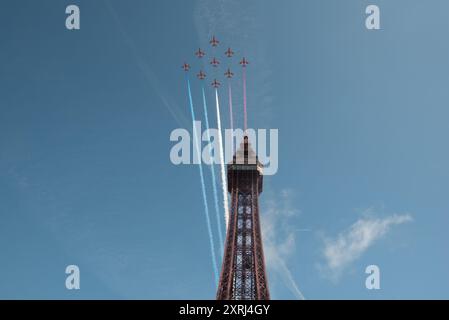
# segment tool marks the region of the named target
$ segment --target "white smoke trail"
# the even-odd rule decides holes
[[[199,164],[199,170],[202,190],[204,209],[205,207],[205,214],[210,243],[212,260],[215,278],[215,283],[218,283],[218,273],[217,262],[215,252],[215,248],[209,213],[205,184],[204,179],[203,168],[201,162]],[[198,159],[201,159],[200,147],[198,143],[198,134],[196,130],[195,121],[195,115],[193,105],[192,95],[191,91],[190,82],[187,75],[186,75],[188,90],[188,94],[193,127],[193,139],[195,143],[194,147],[197,153]]]
[[[220,254],[223,254],[224,250],[223,246],[224,244],[222,232],[222,228],[220,220],[220,216],[218,200],[216,180],[215,173],[215,168],[213,164],[210,166],[211,170],[212,181],[214,201],[216,215],[218,232],[220,244]],[[205,122],[206,120],[206,128],[207,138],[209,142],[211,139],[209,132],[210,127],[209,124],[206,98],[204,86],[203,85],[202,90],[203,103]]]
[[[220,115],[220,111],[218,95],[218,88],[215,91],[216,104],[217,124],[218,128],[219,158],[221,169],[221,177],[222,183],[224,208],[225,222],[226,231],[227,230],[229,218],[228,201],[227,182],[225,169],[224,156],[222,139],[221,124]]]

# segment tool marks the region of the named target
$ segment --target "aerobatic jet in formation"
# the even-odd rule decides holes
[[[202,48],[199,48],[198,51],[195,52],[195,55],[199,58],[203,58],[201,57],[205,56],[205,52],[200,49]]]
[[[228,68],[226,72],[223,74],[228,78],[232,78],[234,74],[234,72],[233,74],[229,68]]]
[[[244,56],[243,58],[240,62],[240,65],[242,65],[242,67],[246,67],[249,63],[245,58]]]
[[[211,83],[212,87],[217,88],[221,85],[220,84],[215,78],[214,81]]]
[[[200,71],[197,75],[197,77],[201,80],[205,79],[206,75],[201,69]]]
[[[230,58],[231,57],[232,57],[234,53],[231,48],[228,48],[225,53],[226,56]]]
[[[186,63],[185,62],[182,66],[182,67],[186,72],[189,71],[190,67],[190,65]]]
[[[210,41],[210,43],[213,47],[217,47],[219,43],[218,39],[217,41],[214,35]]]
[[[210,63],[213,67],[219,67],[217,66],[221,63],[214,57]]]

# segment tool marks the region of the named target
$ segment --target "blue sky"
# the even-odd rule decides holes
[[[447,41],[449,2],[442,0],[352,1],[233,1],[2,1],[0,5],[0,265],[0,298],[33,298],[214,299],[215,285],[197,167],[173,165],[169,160],[171,130],[191,124],[184,75],[180,67],[186,59],[196,69],[200,68],[192,53],[200,46],[207,48],[208,37],[215,33],[224,47],[231,44],[239,57],[244,55],[252,62],[248,69],[248,101],[249,125],[254,128],[279,129],[279,173],[265,178],[261,206],[270,290],[274,299],[348,299],[449,298],[448,252],[449,172],[449,110],[449,45]],[[365,6],[374,3],[381,8],[381,31],[368,31],[365,27]],[[81,269],[81,290],[70,291],[65,288],[65,266],[76,263]],[[65,6],[77,3],[81,11],[81,30],[65,30]],[[365,289],[365,266],[376,263],[381,269],[381,290]],[[237,125],[242,125],[240,74],[236,74],[234,93]],[[194,101],[200,101],[200,85],[193,80]],[[210,177],[207,172],[209,208],[213,208]],[[197,116],[203,116],[200,104],[195,104]],[[223,123],[229,123],[227,111],[222,112]],[[212,107],[211,91],[207,95]],[[210,118],[216,114],[211,106]]]

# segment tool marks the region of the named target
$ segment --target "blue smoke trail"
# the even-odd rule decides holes
[[[196,152],[197,150],[198,158],[200,159],[199,168],[202,191],[206,220],[210,243],[212,260],[213,260],[213,264],[215,279],[215,283],[218,284],[218,273],[214,242],[209,214],[205,185],[204,180],[203,170],[201,162],[200,146],[198,144],[196,128],[194,123],[195,121],[195,115],[193,105],[193,101],[191,91],[190,82],[188,76],[186,75],[187,84],[188,88],[189,101],[193,127],[193,138],[195,142]]]
[[[211,169],[212,178],[213,192],[214,200],[216,215],[218,231],[219,237],[221,254],[223,254],[224,250],[223,249],[223,239],[220,215],[219,212],[218,197],[217,193],[216,180],[214,166],[212,163],[210,167]],[[207,138],[210,143],[209,123],[207,110],[207,106],[205,93],[204,86],[202,87],[203,103],[205,117]]]

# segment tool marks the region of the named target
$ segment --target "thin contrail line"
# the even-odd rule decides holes
[[[283,276],[286,278],[284,279],[290,287],[290,289],[297,299],[301,300],[305,300],[305,298],[303,294],[299,288],[290,271],[283,260],[281,258],[279,261],[280,265],[283,270]]]
[[[205,187],[204,177],[202,165],[200,160],[199,166],[200,178],[201,182],[204,207],[210,243],[212,260],[215,278],[215,283],[218,284],[218,273],[214,242],[211,225]],[[190,82],[187,75],[186,75],[190,108],[192,118],[193,130],[193,138],[195,142],[195,146],[197,153],[199,159],[201,159],[200,147],[198,144],[198,136],[196,131],[195,122],[195,115],[193,105],[193,101],[191,91]]]
[[[215,171],[214,163],[213,162],[210,166],[211,170],[213,190],[214,202],[216,214],[218,232],[220,244],[220,254],[224,253],[223,252],[223,238],[221,222],[218,203],[218,199],[216,182]],[[203,104],[205,117],[206,127],[207,138],[210,143],[210,141],[209,125],[206,98],[205,93],[204,86],[202,88]]]
[[[116,11],[109,1],[103,0],[104,4],[112,18],[118,29],[120,34],[131,53],[135,61],[137,66],[142,73],[155,93],[161,100],[163,104],[177,123],[181,126],[185,127],[190,124],[186,117],[182,114],[181,109],[171,98],[169,94],[165,91],[163,89],[157,76],[152,70],[146,61],[139,52],[134,42],[124,28]]]

